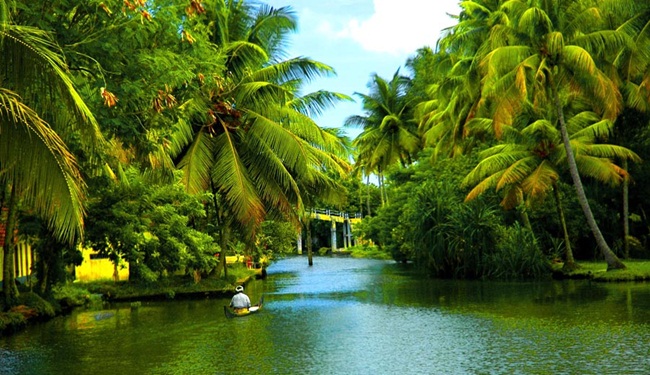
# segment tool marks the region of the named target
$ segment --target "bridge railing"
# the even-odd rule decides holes
[[[351,213],[341,211],[325,209],[310,209],[310,212],[314,214],[319,214],[332,216],[339,217],[347,219],[348,218],[362,218],[362,213],[359,212]]]

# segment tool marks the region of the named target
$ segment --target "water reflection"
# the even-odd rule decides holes
[[[600,284],[583,281],[524,283],[499,283],[423,280],[414,276],[408,267],[390,262],[344,258],[315,258],[314,267],[308,267],[306,258],[289,258],[273,264],[268,270],[269,278],[248,284],[247,291],[253,301],[265,294],[265,307],[262,313],[243,318],[225,319],[222,309],[229,299],[211,299],[192,301],[147,302],[135,310],[123,304],[96,311],[79,311],[9,337],[0,338],[0,374],[114,374],[126,371],[144,374],[229,374],[245,372],[259,374],[624,374],[646,374],[649,367],[650,317],[650,287],[646,284]]]

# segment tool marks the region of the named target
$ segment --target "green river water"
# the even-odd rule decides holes
[[[0,374],[112,374],[530,374],[650,374],[650,283],[603,284],[580,280],[524,283],[423,280],[412,275],[407,266],[384,261],[317,257],[309,268],[305,257],[295,257],[277,261],[269,267],[267,279],[251,281],[245,290],[254,302],[264,295],[265,305],[259,314],[227,320],[222,310],[230,299],[216,299],[145,302],[135,310],[127,304],[117,304],[94,310],[82,309],[7,337],[0,337]]]

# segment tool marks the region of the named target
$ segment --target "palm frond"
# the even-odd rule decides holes
[[[493,175],[496,171],[505,171],[520,160],[530,156],[530,152],[526,151],[513,151],[509,152],[500,152],[485,158],[467,175],[463,181],[462,186],[467,186],[485,178],[485,176]]]
[[[518,26],[519,31],[533,38],[539,35],[544,35],[549,33],[553,27],[553,23],[546,12],[540,8],[536,7],[530,7],[520,16]]]
[[[559,175],[554,166],[546,160],[544,160],[520,183],[523,191],[534,200],[542,200],[546,193],[552,189],[555,182],[559,180]]]
[[[614,185],[616,185],[622,182],[627,174],[628,173],[615,164],[610,160],[606,158],[597,157],[585,155],[581,155],[580,157],[576,157],[576,163],[580,171],[581,175],[590,177],[598,181]]]
[[[291,107],[304,114],[310,116],[320,116],[326,109],[330,109],[336,104],[342,101],[354,102],[353,98],[347,95],[339,93],[323,90],[319,90],[293,99],[287,103]],[[337,124],[332,124],[332,126],[339,125]]]
[[[103,139],[96,119],[79,94],[68,74],[66,65],[59,47],[48,33],[37,28],[7,24],[0,30],[0,47],[3,57],[0,61],[0,65],[6,78],[2,85],[8,85],[16,92],[23,93],[23,100],[39,113],[47,114],[52,120],[50,125],[59,131],[64,131],[68,127],[79,131],[84,142],[89,148],[100,145]],[[57,116],[65,120],[71,114],[76,121],[57,121]],[[65,105],[61,106],[61,100]]]
[[[257,81],[282,82],[298,79],[302,82],[309,82],[316,78],[335,74],[333,68],[323,63],[310,59],[302,57],[298,57],[275,63],[254,71],[250,75],[250,80]]]
[[[506,186],[516,184],[521,184],[524,179],[530,176],[531,173],[538,164],[537,158],[532,155],[518,159],[504,170],[502,175],[496,186],[497,190],[501,190]]]
[[[594,144],[586,146],[586,152],[589,156],[614,159],[621,160],[626,160],[631,161],[635,163],[639,163],[643,161],[635,152],[622,146],[615,145],[609,144]]]
[[[68,150],[61,138],[29,107],[22,103],[16,94],[4,89],[0,89],[0,150],[0,164],[2,168],[0,179],[5,183],[13,184],[15,190],[20,192],[25,204],[47,219],[50,226],[61,240],[71,243],[82,234],[84,211],[82,205],[84,194],[84,185],[74,157]]]
[[[208,190],[210,186],[211,172],[212,165],[215,161],[216,141],[213,136],[205,132],[198,132],[194,137],[193,141],[186,151],[181,160],[177,165],[178,169],[182,170],[184,174],[182,180],[188,191],[193,194]]]
[[[464,201],[468,202],[475,199],[486,191],[495,186],[502,173],[498,172],[484,179],[473,188],[470,191],[467,195]]]
[[[222,194],[228,207],[228,212],[232,213],[238,222],[245,227],[251,228],[256,226],[263,220],[265,213],[264,207],[253,182],[248,174],[246,166],[242,161],[236,143],[236,135],[229,132],[225,132],[216,138],[215,145],[216,154],[212,166],[211,173],[211,177],[220,193]]]

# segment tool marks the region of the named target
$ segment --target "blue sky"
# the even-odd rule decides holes
[[[299,31],[290,37],[289,57],[305,56],[332,66],[337,71],[337,76],[319,79],[308,86],[305,93],[322,89],[338,92],[352,96],[354,92],[368,93],[367,84],[373,72],[389,80],[399,67],[406,74],[404,65],[408,57],[413,55],[418,48],[427,45],[434,47],[440,35],[441,30],[456,23],[448,14],[459,14],[458,0],[261,0],[274,7],[290,6],[298,15]],[[348,116],[363,114],[359,100],[355,97],[356,103],[341,103],[315,120],[323,127],[340,127]],[[359,134],[360,130],[347,128],[346,133],[352,138]]]

